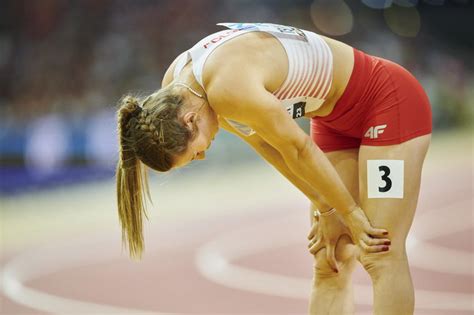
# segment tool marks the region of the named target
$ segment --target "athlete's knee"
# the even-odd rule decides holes
[[[406,266],[408,265],[406,253],[404,249],[390,248],[390,250],[386,252],[372,253],[360,253],[359,260],[362,265],[371,277],[373,279],[377,279],[383,276],[400,270],[400,266]]]
[[[328,262],[327,257],[326,249],[324,248],[316,253],[314,261],[314,270],[315,280],[329,279],[334,278],[341,278],[350,277],[354,268],[354,264],[356,260],[356,256],[355,255],[356,251],[355,246],[351,243],[350,238],[343,236],[339,241],[336,247],[336,258],[338,265],[338,272],[335,272]]]
[[[327,260],[326,254],[326,250],[327,249],[323,248],[314,255],[314,266],[313,264],[314,270],[315,280],[325,279],[332,278],[339,276],[339,273],[335,272],[331,266],[329,264]]]

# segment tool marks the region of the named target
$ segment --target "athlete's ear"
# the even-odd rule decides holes
[[[197,117],[197,113],[195,112],[188,112],[183,115],[183,120],[185,124],[186,127],[191,131],[193,131],[196,123]]]

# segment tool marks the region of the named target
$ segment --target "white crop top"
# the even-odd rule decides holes
[[[190,49],[180,55],[174,70],[174,77],[177,77],[186,64],[192,59],[193,65],[193,74],[198,82],[205,91],[202,78],[203,69],[208,56],[221,44],[231,39],[243,34],[256,31],[265,32],[274,36],[281,44],[285,50],[288,57],[288,75],[281,87],[273,93],[281,102],[293,118],[298,118],[304,116],[305,112],[310,112],[318,109],[324,102],[331,88],[333,75],[333,63],[332,52],[324,40],[315,33],[288,26],[264,23],[221,23],[217,25],[226,26],[228,29],[210,35],[201,40]],[[227,119],[229,123],[241,133],[248,136],[254,133],[252,129],[238,122]]]

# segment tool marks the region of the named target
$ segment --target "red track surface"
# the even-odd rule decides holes
[[[278,207],[263,205],[252,212],[224,214],[197,220],[169,219],[153,223],[154,232],[149,234],[150,249],[141,263],[132,263],[124,255],[120,256],[117,239],[108,240],[109,235],[96,235],[87,237],[91,242],[89,246],[74,248],[76,240],[62,240],[56,244],[63,251],[46,249],[43,255],[51,255],[50,264],[59,264],[54,255],[65,256],[64,251],[69,252],[69,257],[73,264],[68,264],[68,256],[63,267],[60,262],[57,271],[49,272],[40,277],[28,281],[24,284],[39,291],[75,300],[154,312],[214,314],[305,314],[307,309],[306,297],[282,297],[230,288],[210,281],[196,268],[196,256],[201,246],[233,230],[262,223],[262,228],[259,235],[241,235],[235,241],[239,244],[251,244],[263,238],[275,241],[274,246],[258,252],[253,252],[234,261],[237,265],[254,270],[301,279],[307,278],[308,292],[311,280],[312,260],[306,251],[307,211],[295,210],[295,203],[281,200]],[[450,207],[455,202],[463,201],[472,207],[472,181],[471,174],[460,169],[456,171],[440,170],[424,177],[418,211],[412,231],[415,237],[427,227],[418,218],[437,210]],[[474,295],[474,272],[467,274],[455,274],[425,269],[418,266],[411,267],[416,290],[458,293]],[[440,248],[452,248],[473,256],[473,224],[471,215],[471,227],[442,236],[435,235],[426,241]],[[416,314],[445,314],[456,315],[474,314],[474,306],[472,300],[470,309],[459,310],[454,299],[452,309],[438,309],[417,304]],[[2,314],[46,314],[41,311],[20,305],[2,295]],[[460,217],[453,212],[445,213],[445,217],[435,216],[438,228],[445,222],[448,230],[450,220],[469,220],[469,217]],[[370,285],[369,277],[360,269],[354,275],[355,284]],[[18,253],[10,252],[2,259],[4,265],[13,260]],[[369,305],[357,304],[357,313],[369,313]],[[280,244],[279,240],[287,236],[297,240],[289,244]],[[275,220],[288,224],[277,224],[272,228],[266,228],[265,223]],[[435,257],[426,257],[426,261],[436,259],[434,265],[447,264],[443,260]],[[78,264],[74,263],[76,255],[85,261]],[[302,199],[296,208],[304,207],[306,202]],[[97,261],[93,258],[105,254],[105,258]],[[32,254],[30,262],[35,263],[36,254]],[[457,269],[455,264],[447,268]],[[89,264],[87,258],[92,257]]]

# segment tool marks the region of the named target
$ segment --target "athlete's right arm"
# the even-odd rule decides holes
[[[306,196],[313,201],[319,210],[324,212],[329,211],[331,207],[326,203],[322,196],[321,196],[306,182],[302,180],[292,172],[286,164],[283,158],[279,152],[259,136],[260,135],[255,134],[248,136],[241,134],[236,130],[223,118],[219,118],[219,126],[222,128],[239,137],[251,146],[257,153],[274,167]]]

